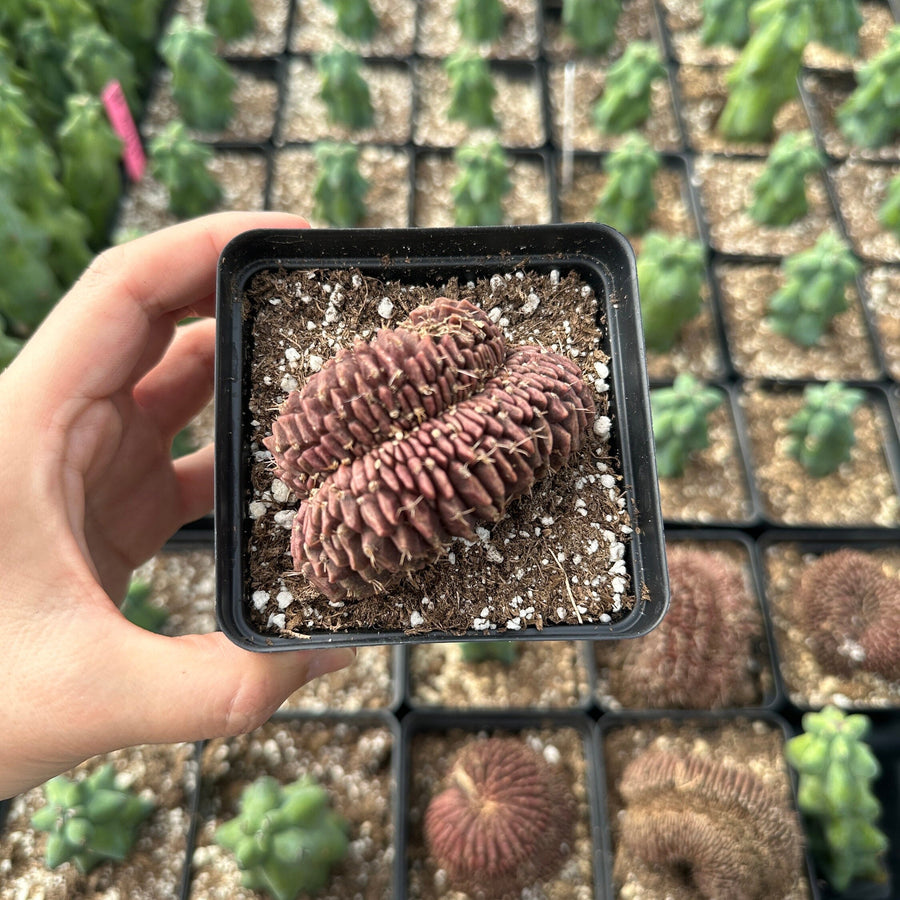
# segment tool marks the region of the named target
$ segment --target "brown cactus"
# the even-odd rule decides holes
[[[638,640],[620,642],[609,651],[609,681],[611,693],[626,707],[705,709],[745,705],[753,701],[756,689],[748,673],[748,661],[752,659],[752,642],[761,632],[760,619],[754,615],[755,604],[749,595],[740,568],[722,555],[705,550],[670,544],[667,551],[671,596],[670,610],[656,629]]]
[[[426,842],[433,861],[446,872],[453,887],[492,898],[519,891],[526,886],[556,873],[569,852],[575,811],[574,800],[561,775],[536,752],[516,738],[494,738],[468,743],[458,754],[447,777],[445,790],[433,797],[427,809],[424,824]]]
[[[697,896],[711,900],[765,900],[783,896],[802,869],[801,831],[795,812],[789,808],[777,789],[768,786],[748,769],[727,765],[711,757],[694,754],[683,756],[665,750],[649,749],[630,763],[624,771],[619,789],[627,805],[621,822],[616,859],[616,875],[622,878],[624,857],[638,857],[676,885],[691,887]]]
[[[499,521],[510,501],[527,492],[538,479],[560,468],[580,446],[594,414],[594,404],[578,367],[567,358],[528,345],[508,351],[501,332],[481,310],[466,301],[439,300],[416,310],[395,330],[381,330],[371,343],[360,341],[340,353],[285,402],[265,444],[273,452],[279,477],[302,499],[293,527],[291,547],[295,568],[329,598],[366,597],[436,560],[452,537],[475,538],[474,525]]]
[[[900,681],[900,580],[887,576],[875,559],[861,551],[843,549],[822,556],[804,568],[795,602],[798,619],[810,637],[809,646],[823,667],[832,674],[848,676],[857,670],[871,671],[891,681]]]

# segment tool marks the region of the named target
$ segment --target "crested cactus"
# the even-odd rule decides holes
[[[900,681],[900,580],[888,576],[874,558],[861,551],[842,549],[822,556],[804,567],[796,595],[795,608],[813,654],[827,673],[851,677],[855,671],[873,672],[890,681]]]
[[[512,641],[468,641],[459,643],[460,654],[465,663],[477,663],[494,660],[509,665],[516,661],[519,643]]]
[[[759,223],[771,226],[786,226],[806,215],[808,210],[805,186],[806,176],[824,169],[824,159],[815,146],[811,132],[786,133],[773,146],[764,170],[753,186],[754,199],[748,211],[751,217]]]
[[[53,778],[43,786],[47,804],[33,815],[31,823],[38,830],[48,832],[45,861],[52,870],[70,859],[82,873],[87,873],[103,860],[121,861],[127,857],[136,838],[139,826],[156,808],[153,802],[117,785],[114,767],[111,763],[100,768],[81,781],[73,781],[63,775]]]
[[[708,415],[722,404],[724,396],[720,390],[702,385],[690,373],[680,373],[670,388],[657,388],[651,391],[651,403],[657,466],[659,477],[670,478],[682,476],[692,453],[709,446]]]
[[[481,43],[489,43],[500,37],[505,23],[505,14],[501,0],[456,0],[454,14],[463,37],[467,41],[474,44]]]
[[[703,43],[707,45],[722,44],[738,48],[744,47],[750,36],[749,11],[755,0],[703,0],[702,13],[702,27],[701,36]]]
[[[824,385],[808,385],[804,391],[804,406],[787,423],[788,437],[787,454],[797,460],[812,477],[824,477],[836,471],[841,464],[850,460],[855,439],[852,415],[864,400],[864,394],[859,390],[848,388],[837,382],[830,382]]]
[[[207,0],[205,16],[205,22],[224,42],[230,42],[238,39],[252,32],[255,27],[255,17],[249,0]]]
[[[665,352],[671,349],[684,325],[697,316],[702,304],[701,292],[705,276],[703,247],[698,241],[679,236],[670,236],[654,231],[646,233],[637,262],[637,269],[645,343],[648,349],[658,352]]]
[[[447,115],[449,119],[464,121],[470,128],[493,127],[498,124],[492,108],[492,104],[496,94],[488,62],[476,50],[463,46],[446,59],[444,66],[450,85],[451,99]]]
[[[236,84],[235,77],[226,63],[216,55],[216,36],[209,27],[191,25],[184,16],[174,16],[167,34],[160,43],[160,54],[171,71],[173,97],[185,122],[191,127],[206,131],[214,131],[226,127],[234,112],[233,94]]]
[[[622,0],[562,0],[562,20],[565,31],[581,51],[598,55],[606,52],[615,42],[617,24],[622,8]]]
[[[560,772],[518,738],[494,738],[468,742],[455,757],[441,792],[432,797],[425,814],[424,831],[429,853],[435,864],[446,871],[453,888],[493,897],[519,891],[538,880],[555,874],[567,856],[573,828],[574,799]]]
[[[316,58],[316,66],[320,80],[320,90],[319,95],[326,106],[330,120],[353,129],[364,128],[374,121],[374,112],[371,101],[369,88],[360,71],[360,57],[351,51],[341,47],[336,47],[331,51]]]
[[[350,227],[358,225],[366,215],[365,197],[369,187],[368,181],[360,174],[358,165],[359,148],[349,143],[342,144],[320,142],[315,145],[314,150],[317,166],[317,172],[314,188],[314,213],[334,227]]]
[[[509,175],[509,164],[505,152],[499,142],[495,140],[486,144],[461,146],[453,153],[458,173],[451,189],[455,213],[455,223],[459,226],[486,225],[501,225],[504,217],[502,202],[505,195],[510,191],[512,186]]]
[[[660,157],[645,138],[637,133],[629,134],[622,146],[605,157],[604,168],[608,180],[593,212],[593,218],[627,234],[643,234],[649,226],[651,214],[656,205],[653,187],[653,179],[660,166]]]
[[[861,67],[857,75],[857,88],[836,111],[836,119],[841,132],[852,143],[864,147],[875,148],[891,142],[900,131],[900,91],[896,88],[900,77],[900,25],[895,25],[888,33],[888,42],[884,50]]]
[[[242,874],[242,882],[245,887],[266,892],[277,900],[293,900],[301,894],[315,894],[327,885],[333,868],[343,860],[348,847],[347,824],[331,807],[327,791],[308,776],[283,787],[271,776],[263,776],[245,788],[241,796],[239,814],[219,827],[215,833],[215,842],[233,853]]]
[[[886,197],[878,211],[878,218],[881,225],[895,233],[900,241],[900,174],[891,179],[889,183]]]
[[[165,608],[149,603],[153,586],[148,582],[141,579],[132,579],[129,585],[128,590],[120,608],[126,619],[141,628],[158,634],[162,632],[169,618],[169,613]]]
[[[441,298],[416,310],[394,330],[381,330],[371,342],[359,341],[341,351],[284,402],[265,445],[274,455],[276,474],[302,501],[294,520],[291,546],[295,568],[328,598],[368,597],[437,560],[454,536],[474,540],[477,524],[499,522],[510,502],[530,490],[535,481],[562,467],[580,446],[593,421],[595,403],[578,367],[570,359],[530,346],[507,348],[501,331],[482,310],[467,302]]]
[[[630,43],[621,57],[609,67],[603,92],[593,109],[593,123],[603,132],[609,134],[620,134],[643,125],[650,116],[652,88],[655,81],[666,78],[666,71],[659,51],[654,43],[636,41]]]
[[[834,317],[847,309],[846,292],[860,269],[860,264],[846,245],[834,232],[824,232],[812,248],[793,254],[782,263],[786,279],[785,283],[769,300],[766,321],[774,331],[805,347],[814,346],[828,329]]]
[[[880,765],[865,740],[871,724],[865,715],[848,715],[831,705],[819,712],[807,712],[802,719],[803,733],[792,738],[785,745],[787,761],[799,772],[798,805],[806,821],[811,854],[830,885],[838,891],[845,891],[854,879],[882,883],[888,880],[884,857],[888,845],[887,836],[876,826],[882,809],[870,786],[880,773]]]
[[[368,0],[324,0],[328,5],[334,8],[336,15],[336,22],[338,30],[352,40],[364,42],[371,40],[379,29],[379,21]]]
[[[752,643],[761,633],[760,621],[753,615],[754,603],[747,590],[741,569],[724,555],[675,543],[666,548],[671,597],[670,608],[660,625],[640,640],[617,642],[611,653],[609,668],[610,691],[623,706],[677,709],[709,709],[749,706],[754,698],[754,689],[743,661],[753,659]]]
[[[212,148],[191,138],[182,122],[176,120],[168,124],[151,142],[149,148],[150,171],[153,176],[169,190],[169,210],[180,218],[190,218],[209,212],[221,199],[221,188],[207,167],[213,156]]]
[[[618,837],[619,847],[651,866],[671,887],[690,888],[692,897],[714,900],[728,897],[761,900],[781,895],[803,870],[802,831],[795,812],[786,805],[782,791],[759,778],[749,767],[728,764],[710,755],[688,754],[652,747],[630,761],[621,778],[620,789],[625,806]]]
[[[99,97],[108,83],[113,80],[119,81],[133,115],[137,115],[139,111],[136,70],[133,56],[97,23],[78,28],[71,36],[64,68],[76,92]]]

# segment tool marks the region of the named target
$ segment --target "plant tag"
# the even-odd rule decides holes
[[[121,85],[117,80],[112,80],[103,89],[101,98],[113,129],[123,141],[123,159],[127,175],[133,181],[139,181],[143,176],[146,166],[146,158],[136,126],[127,104]]]

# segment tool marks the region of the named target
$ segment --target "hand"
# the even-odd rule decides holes
[[[347,648],[259,654],[240,649],[220,633],[166,638],[131,625],[117,609],[134,568],[154,554],[178,527],[211,510],[213,498],[213,454],[211,445],[173,462],[169,454],[173,436],[208,403],[213,391],[214,321],[177,326],[180,319],[214,314],[216,262],[223,247],[235,235],[256,227],[308,227],[303,219],[285,214],[224,213],[188,222],[104,251],[60,302],[0,378],[0,431],[4,444],[0,464],[0,798],[11,796],[99,753],[134,744],[182,741],[249,731],[267,719],[287,695],[313,677],[346,666],[355,655]]]

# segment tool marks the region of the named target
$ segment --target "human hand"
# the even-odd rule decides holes
[[[216,261],[224,245],[237,234],[256,227],[308,227],[303,219],[283,213],[224,213],[191,221],[107,250],[95,260],[0,377],[0,430],[5,442],[0,469],[0,798],[11,796],[99,753],[134,744],[182,741],[248,731],[265,721],[290,693],[310,679],[350,664],[354,651],[338,649],[259,654],[240,649],[220,633],[172,638],[149,633],[128,622],[118,609],[133,569],[158,551],[176,529],[212,509],[213,454],[211,445],[173,462],[169,451],[175,434],[208,403],[213,391],[214,323],[211,319],[177,327],[182,318],[214,314]]]

